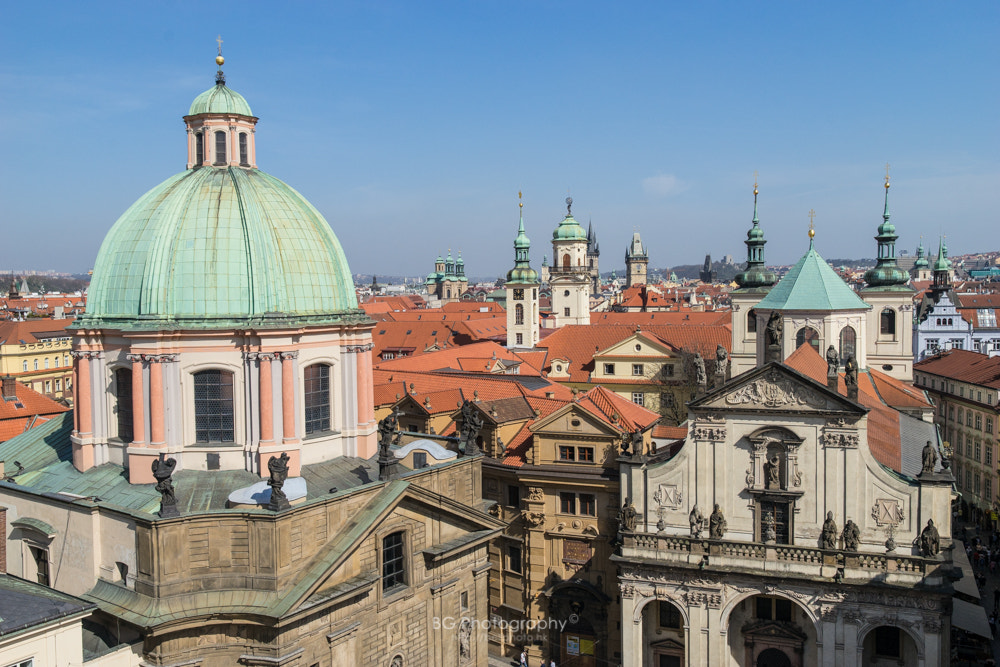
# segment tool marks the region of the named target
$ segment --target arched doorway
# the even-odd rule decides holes
[[[899,627],[883,625],[872,628],[866,633],[862,642],[862,652],[863,664],[878,667],[896,666],[901,664],[908,665],[919,664],[919,651],[916,643],[910,635]]]
[[[598,587],[586,581],[559,581],[543,592],[549,599],[549,618],[555,621],[548,626],[549,636],[549,645],[556,649],[557,654],[556,663],[562,667],[598,667],[608,663],[607,644],[608,604],[612,601]]]
[[[642,625],[643,667],[680,667],[687,664],[685,646],[685,630],[686,620],[680,607],[669,600],[652,600],[642,608]]]
[[[755,667],[791,667],[792,664],[790,658],[782,651],[776,648],[767,648],[758,655]]]
[[[816,631],[814,621],[807,611],[796,602],[780,595],[753,595],[737,603],[730,612],[727,625],[731,656],[736,663],[750,667],[802,667],[817,663]]]

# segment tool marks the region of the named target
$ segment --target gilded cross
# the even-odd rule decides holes
[[[811,209],[808,214],[810,219],[810,226],[809,228],[811,233],[813,232],[814,228],[814,220],[816,213],[814,209]]]
[[[222,47],[223,41],[220,33],[217,37],[218,51],[218,55],[222,56]]]
[[[754,189],[756,190],[758,186],[758,172],[756,169],[754,172]]]
[[[890,179],[889,171],[890,167],[890,165],[887,161],[886,165],[886,170],[885,181],[886,187],[888,187]]]

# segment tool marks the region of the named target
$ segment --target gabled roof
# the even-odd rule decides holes
[[[491,340],[477,343],[430,352],[422,354],[375,362],[375,367],[384,370],[396,370],[416,372],[434,371],[448,369],[484,373],[502,373],[504,369],[521,365],[521,357]],[[537,371],[529,367],[523,367],[520,374],[537,375]]]
[[[30,318],[23,321],[0,321],[0,345],[8,345],[31,344],[48,339],[60,337],[71,337],[72,333],[65,328],[75,320],[71,319],[54,319]]]
[[[438,372],[418,372],[391,370],[376,368],[374,372],[375,406],[391,405],[408,392],[416,392],[417,400],[423,402],[423,394],[454,390],[460,391],[463,399],[488,401],[519,396],[544,398],[550,392],[553,398],[572,399],[572,392],[564,386],[536,376],[521,375]]]
[[[953,349],[928,358],[915,364],[914,370],[990,388],[1000,389],[1000,357],[989,357],[983,354],[966,350]]]
[[[7,641],[14,635],[29,630],[37,630],[44,626],[58,622],[63,622],[75,615],[88,615],[96,608],[93,604],[43,585],[25,580],[5,573],[0,573],[0,639]]]
[[[57,415],[67,412],[69,408],[18,382],[14,382],[16,399],[6,400],[0,398],[0,443],[8,440],[31,428],[37,427]]]
[[[781,279],[756,306],[757,309],[783,311],[795,310],[812,311],[866,310],[871,308],[849,287],[810,245],[808,251]]]

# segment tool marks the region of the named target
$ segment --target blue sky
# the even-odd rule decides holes
[[[296,188],[322,212],[336,231],[354,272],[426,274],[439,253],[462,250],[470,275],[499,275],[512,265],[518,190],[522,191],[533,266],[539,265],[571,193],[577,220],[594,223],[602,249],[602,269],[623,266],[624,247],[637,227],[650,250],[652,268],[702,261],[706,253],[743,259],[752,206],[753,172],[759,170],[761,219],[769,264],[791,264],[807,249],[808,210],[816,209],[817,249],[825,258],[875,256],[875,228],[881,222],[884,164],[892,163],[890,202],[902,249],[937,245],[938,234],[947,234],[950,254],[997,249],[1000,202],[1000,49],[1000,3],[586,2],[507,2],[319,2],[223,4],[184,2],[6,3],[0,31],[0,213],[5,224],[0,267],[88,270],[109,227],[140,195],[185,166],[186,139],[182,119],[192,99],[214,83],[215,35],[222,34],[228,84],[246,97],[256,115],[258,166]]]

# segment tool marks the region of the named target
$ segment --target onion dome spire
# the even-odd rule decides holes
[[[937,258],[933,266],[933,287],[936,289],[946,289],[951,287],[951,263],[947,256],[947,248],[945,244],[944,237],[939,238],[939,248]]]
[[[878,253],[876,266],[865,273],[865,281],[870,288],[898,287],[907,284],[909,280],[909,274],[897,266],[894,251],[895,242],[898,238],[894,226],[890,221],[890,216],[888,201],[888,196],[890,185],[890,179],[887,163],[885,181],[885,203],[883,215],[883,222],[878,228],[878,235],[874,237],[878,244]]]
[[[538,283],[538,273],[531,268],[529,256],[530,242],[525,232],[523,217],[523,209],[522,194],[519,190],[519,226],[517,235],[514,242],[515,258],[515,266],[507,274],[507,282],[520,283]]]
[[[764,257],[764,247],[766,243],[763,232],[759,225],[757,201],[758,193],[758,187],[755,173],[754,196],[754,209],[751,229],[747,232],[747,258],[745,270],[737,275],[735,279],[740,288],[754,288],[769,287],[775,284],[777,277],[775,273],[766,268]]]

